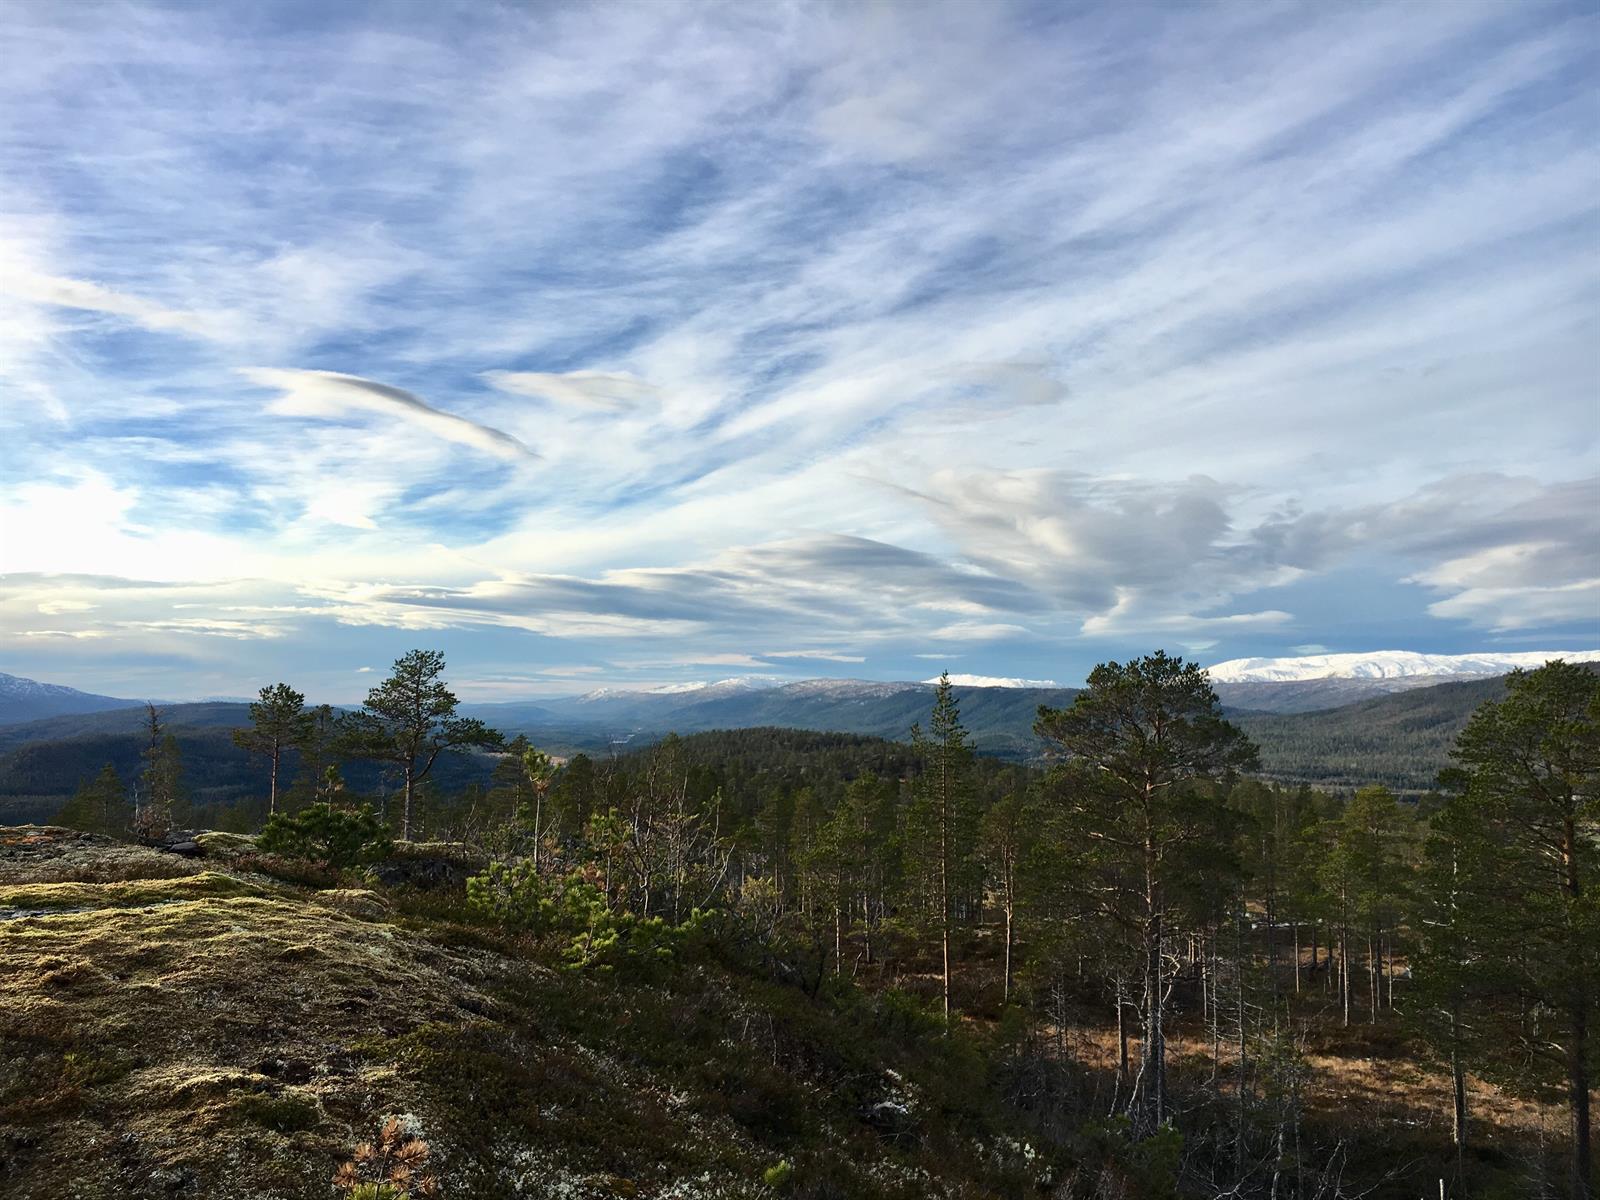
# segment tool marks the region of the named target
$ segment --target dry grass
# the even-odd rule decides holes
[[[1333,1008],[1323,1011],[1310,1001],[1296,1015],[1295,1022],[1309,1076],[1303,1097],[1308,1121],[1331,1138],[1355,1136],[1368,1146],[1383,1145],[1448,1157],[1451,1117],[1449,1073],[1426,1059],[1405,1038],[1390,1016],[1374,1025],[1359,1021],[1345,1030]],[[1511,1094],[1491,1083],[1468,1076],[1468,1106],[1472,1143],[1478,1151],[1507,1160],[1532,1158],[1550,1153],[1566,1134],[1566,1108]],[[1169,1030],[1169,1072],[1173,1088],[1203,1089],[1213,1078],[1212,1038],[1194,1022],[1180,1022]],[[1111,1076],[1117,1069],[1118,1043],[1113,1026],[1073,1025],[1060,1033],[1072,1062],[1103,1076]],[[1233,1096],[1238,1067],[1236,1043],[1223,1036],[1215,1074],[1222,1095]],[[1130,1029],[1129,1062],[1137,1070],[1140,1041]]]

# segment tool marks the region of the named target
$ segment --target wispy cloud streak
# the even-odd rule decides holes
[[[247,27],[194,5],[11,5],[0,25],[0,498],[5,567],[24,580],[0,613],[17,665],[70,681],[75,645],[159,669],[237,673],[202,690],[238,693],[281,659],[347,681],[398,637],[454,637],[469,660],[591,673],[596,664],[737,661],[915,677],[930,652],[1000,676],[1072,678],[1092,660],[1162,639],[1240,656],[1329,641],[1472,651],[1483,638],[1593,639],[1596,617],[1593,507],[1600,302],[1592,96],[1600,23],[1582,3],[1409,5],[1384,10],[952,3],[917,6],[711,5],[690,22],[672,5],[342,7],[311,26],[286,7],[263,11]],[[167,594],[65,580],[141,577],[192,590],[178,614]]]

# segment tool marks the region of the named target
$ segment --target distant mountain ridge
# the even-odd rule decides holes
[[[1361,653],[1321,654],[1279,658],[1240,658],[1216,664],[1207,669],[1214,683],[1279,682],[1338,679],[1395,681],[1498,676],[1519,668],[1535,668],[1556,657],[1573,662],[1600,661],[1600,650],[1570,651],[1493,652],[1456,655],[1427,654],[1410,651],[1384,650]]]
[[[934,687],[930,682],[844,679],[812,679],[786,683],[736,679],[701,686],[639,691],[601,689],[568,699],[542,699],[536,707],[517,703],[464,705],[462,712],[534,735],[542,725],[587,726],[615,731],[690,732],[768,726],[805,730],[846,732],[898,739],[905,739],[913,722],[926,721]],[[957,692],[967,726],[980,746],[994,749],[1031,739],[1031,724],[1039,704],[1067,704],[1075,693],[1072,689],[1012,687],[961,687]]]
[[[1229,715],[1260,745],[1264,778],[1342,790],[1379,782],[1411,794],[1428,789],[1448,759],[1449,744],[1480,704],[1503,695],[1504,677],[1461,680],[1365,698],[1330,710],[1282,713],[1230,710]],[[644,746],[672,731],[687,735],[764,727],[907,742],[911,725],[928,719],[932,689],[929,684],[812,680],[773,688],[713,694],[645,721],[625,708],[612,710],[607,720],[584,721],[523,702],[462,707],[510,735],[521,731],[552,753],[608,754]],[[127,780],[136,776],[145,739],[142,713],[127,706],[117,710],[57,716],[0,728],[0,823],[49,819],[78,785],[111,760]],[[161,706],[165,725],[177,735],[196,802],[226,804],[261,792],[262,768],[231,742],[231,729],[248,723],[247,704],[211,703]],[[1013,760],[1033,760],[1042,750],[1031,730],[1039,705],[1067,705],[1077,693],[1069,689],[986,688],[957,690],[963,717],[977,750]],[[470,754],[441,767],[436,784],[446,791],[487,779],[491,759]],[[376,787],[376,769],[351,765],[348,773],[353,787]],[[1262,686],[1303,687],[1320,681]]]
[[[99,695],[60,685],[39,682],[31,679],[0,672],[0,726],[55,716],[84,713],[139,706],[143,701]]]
[[[1385,695],[1454,682],[1504,676],[1514,669],[1533,669],[1556,657],[1575,662],[1600,661],[1600,651],[1544,651],[1439,655],[1390,650],[1361,653],[1323,654],[1284,658],[1247,658],[1231,660],[1207,668],[1216,690],[1225,705],[1240,709],[1278,713],[1294,713],[1326,710]]]

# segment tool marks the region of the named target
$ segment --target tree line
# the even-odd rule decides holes
[[[1590,1099],[1600,955],[1600,677],[1561,661],[1510,676],[1504,699],[1483,704],[1457,739],[1439,790],[1412,804],[1377,784],[1348,799],[1255,780],[1256,746],[1226,718],[1202,669],[1162,653],[1097,667],[1069,705],[1040,709],[1035,728],[1051,756],[1045,771],[975,757],[948,678],[907,746],[767,730],[671,739],[627,758],[556,760],[456,714],[438,653],[408,653],[353,715],[311,708],[285,683],[264,688],[238,741],[263,762],[275,844],[361,822],[374,839],[382,823],[343,787],[338,763],[353,756],[386,762],[402,782],[394,822],[402,840],[423,832],[474,845],[488,864],[470,883],[477,913],[509,927],[560,932],[577,963],[660,952],[712,913],[724,913],[776,977],[804,988],[892,984],[926,996],[943,1023],[979,1016],[1021,1023],[1010,1071],[1012,1100],[1057,1133],[1109,1113],[1129,1145],[1158,1146],[1181,1133],[1185,1170],[1218,1189],[1335,1195],[1345,1160],[1307,1135],[1305,1028],[1315,1013],[1341,1027],[1386,1024],[1422,1040],[1449,1070],[1457,1188],[1465,1188],[1473,1136],[1466,1078],[1475,1074],[1542,1100],[1562,1096],[1570,1117],[1569,1194],[1591,1195]],[[1117,1030],[1109,1097],[1074,1085],[1066,1030],[1088,1018]],[[447,802],[426,789],[439,756],[468,747],[497,755],[492,779]],[[150,832],[178,766],[152,712],[150,749],[139,792]],[[111,825],[113,780],[86,786],[70,816]],[[1172,1073],[1172,1030],[1208,1045],[1206,1074]],[[297,804],[284,806],[279,770],[290,747],[301,763]]]

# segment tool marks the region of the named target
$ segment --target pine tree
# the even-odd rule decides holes
[[[1478,910],[1482,936],[1497,950],[1487,963],[1508,1003],[1488,1008],[1503,1036],[1516,1040],[1527,1062],[1566,1079],[1571,1120],[1571,1184],[1575,1197],[1590,1195],[1592,1170],[1590,1095],[1597,1054],[1593,1032],[1600,995],[1600,719],[1600,677],[1586,667],[1556,660],[1534,671],[1515,671],[1508,679],[1505,699],[1480,707],[1458,738],[1453,754],[1467,778],[1463,805],[1490,833],[1498,852],[1482,891],[1499,895]]]
[[[94,778],[85,781],[56,817],[56,823],[71,828],[118,838],[126,837],[132,823],[132,808],[124,785],[113,764],[108,762]]]
[[[298,762],[294,778],[284,797],[284,807],[288,812],[312,803],[327,803],[326,786],[329,772],[339,775],[339,760],[346,735],[343,718],[329,705],[323,704],[307,710],[303,715],[304,725],[295,748]]]
[[[269,766],[269,817],[277,812],[279,773],[283,756],[290,749],[302,745],[312,732],[312,716],[305,711],[303,694],[280,682],[260,689],[259,699],[249,705],[250,728],[233,730],[233,741],[249,753],[264,759]]]
[[[1012,792],[993,805],[983,818],[980,839],[980,856],[1003,920],[1004,953],[1002,1003],[1010,1003],[1013,978],[1013,953],[1021,871],[1029,860],[1037,829],[1036,815],[1016,792]]]
[[[595,804],[596,786],[594,762],[587,754],[579,753],[573,756],[559,775],[552,797],[560,834],[569,837],[581,833],[588,821]]]
[[[1468,1140],[1468,1113],[1465,1080],[1469,1063],[1489,1056],[1473,1013],[1480,1000],[1497,991],[1492,963],[1506,956],[1493,944],[1495,889],[1489,885],[1496,872],[1497,849],[1489,828],[1462,792],[1455,794],[1430,820],[1417,886],[1419,943],[1412,957],[1413,979],[1408,1021],[1447,1062],[1451,1077],[1452,1134],[1459,1187]]]
[[[1193,786],[1197,781],[1220,778],[1255,765],[1258,753],[1248,739],[1220,716],[1220,702],[1201,668],[1159,652],[1139,660],[1098,665],[1070,708],[1041,710],[1035,728],[1063,759],[1054,787],[1071,840],[1089,849],[1102,882],[1098,900],[1114,922],[1135,932],[1142,955],[1144,1030],[1138,1100],[1150,1132],[1170,1119],[1166,1080],[1165,1014],[1170,1002],[1171,976],[1166,964],[1170,887],[1181,874],[1174,866],[1187,863],[1180,851],[1213,836],[1222,823],[1219,799]]]
[[[539,871],[542,842],[550,832],[545,823],[545,801],[555,776],[555,764],[548,754],[528,745],[521,752],[519,765],[532,797],[531,827],[532,837],[532,860],[535,873]]]
[[[427,778],[442,753],[472,747],[495,749],[503,746],[503,737],[480,721],[456,716],[459,701],[441,679],[446,662],[441,652],[413,650],[395,662],[391,676],[370,691],[362,709],[349,717],[346,744],[353,756],[391,763],[399,769],[403,781],[402,840],[411,837],[414,798],[418,785]]]
[[[912,728],[913,751],[921,766],[913,786],[913,798],[908,817],[915,846],[912,868],[918,885],[916,895],[924,922],[939,934],[941,952],[941,995],[944,1018],[950,1020],[953,970],[952,941],[956,898],[964,895],[973,873],[977,815],[972,788],[972,754],[947,672],[937,686],[927,735],[919,725]]]

